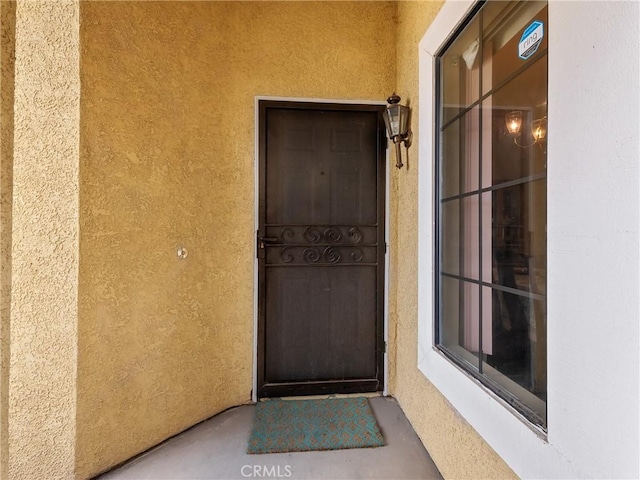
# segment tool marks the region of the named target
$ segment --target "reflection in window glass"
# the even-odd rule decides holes
[[[479,87],[480,76],[478,67],[479,61],[479,51],[480,19],[476,18],[468,24],[464,30],[460,33],[457,41],[448,50],[446,55],[441,58],[442,90],[442,111],[444,122],[463,114],[470,105],[478,101],[480,92]]]
[[[479,9],[438,57],[439,92],[438,233],[437,258],[438,344],[445,353],[509,402],[531,421],[543,427],[546,423],[546,189],[547,49],[548,27],[546,2],[516,2],[488,1]],[[536,28],[535,47],[524,55],[519,45],[532,24]]]

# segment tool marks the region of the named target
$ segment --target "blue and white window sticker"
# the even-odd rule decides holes
[[[518,49],[519,57],[525,60],[536,53],[542,41],[544,34],[544,27],[542,22],[538,21],[533,21],[524,31],[518,45]]]

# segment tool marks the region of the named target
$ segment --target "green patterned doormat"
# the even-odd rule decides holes
[[[330,450],[384,446],[384,440],[366,397],[312,400],[290,400],[272,399],[257,403],[252,432],[249,441],[248,454],[276,453],[319,450]]]

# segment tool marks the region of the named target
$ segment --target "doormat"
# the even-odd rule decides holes
[[[272,399],[257,403],[252,432],[249,441],[247,453],[252,454],[275,453],[321,450],[331,450],[357,448],[364,448],[384,446],[384,440],[366,398],[358,397],[354,398],[346,398],[311,400],[290,400]]]

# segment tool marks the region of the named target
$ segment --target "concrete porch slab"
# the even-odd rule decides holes
[[[255,407],[251,405],[236,407],[220,414],[175,437],[119,468],[100,476],[100,480],[151,479],[155,480],[170,479],[218,479],[277,478],[300,479],[442,479],[439,472],[395,400],[388,397],[370,398],[370,403],[386,442],[386,446],[377,448],[256,455],[247,455],[246,450]]]

